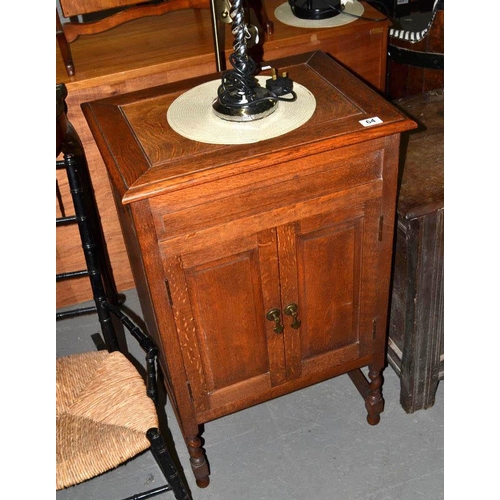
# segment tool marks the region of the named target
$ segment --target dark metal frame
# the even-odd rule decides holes
[[[115,316],[137,341],[146,354],[147,380],[147,394],[153,401],[158,410],[158,366],[157,359],[158,349],[153,340],[131,321],[127,315],[119,308],[120,303],[113,279],[86,159],[80,138],[67,118],[65,101],[67,90],[64,84],[56,85],[56,105],[57,155],[62,152],[64,159],[56,161],[56,168],[66,170],[75,212],[74,216],[64,216],[56,220],[56,225],[77,223],[86,262],[86,269],[57,275],[56,280],[79,278],[83,276],[89,276],[95,305],[91,307],[75,308],[56,315],[56,320],[97,311],[106,350],[111,351],[121,350],[113,321]],[[147,431],[146,435],[151,445],[151,451],[167,481],[166,485],[129,497],[124,500],[140,500],[150,498],[166,491],[172,491],[177,500],[192,500],[192,496],[165,443],[163,436],[158,428],[152,428]]]

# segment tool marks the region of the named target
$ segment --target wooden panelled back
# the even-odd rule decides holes
[[[76,16],[90,13],[103,12],[114,9],[122,9],[118,12],[112,13],[102,19],[90,22],[74,21],[64,21],[63,28],[67,40],[70,43],[76,39],[79,35],[99,33],[134,19],[150,16],[159,15],[173,11],[192,8],[195,9],[210,8],[210,0],[166,0],[156,3],[146,3],[138,4],[136,0],[60,0],[61,9],[65,17]]]
[[[106,11],[107,9],[119,8],[137,4],[137,0],[60,0],[61,9],[65,17],[69,17],[96,12]]]
[[[64,16],[73,19],[64,20],[60,19],[59,12],[56,12],[56,36],[69,77],[75,75],[75,69],[69,44],[73,42],[81,35],[89,35],[103,32],[132,20],[144,17],[160,15],[178,10],[189,9],[209,9],[211,5],[211,0],[162,0],[155,2],[139,3],[135,0],[59,0],[61,10]],[[87,22],[74,18],[81,15],[107,11],[111,13],[100,19]]]

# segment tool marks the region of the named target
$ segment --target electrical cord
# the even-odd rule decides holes
[[[221,83],[218,89],[218,97],[220,102],[226,106],[235,108],[247,105],[260,103],[266,101],[283,101],[292,102],[297,99],[296,93],[292,90],[293,83],[288,77],[279,77],[266,85],[268,92],[264,97],[259,97],[260,92],[256,91],[260,87],[254,76],[256,68],[256,64],[251,58],[243,56],[235,51],[229,58],[230,62],[234,69],[225,71],[222,76]]]

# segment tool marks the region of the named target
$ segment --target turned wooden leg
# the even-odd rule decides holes
[[[56,8],[56,37],[66,69],[68,76],[74,76],[75,72],[70,45],[66,38],[58,12]]]
[[[383,410],[384,406],[384,401],[381,392],[381,388],[383,381],[381,370],[375,370],[370,367],[370,370],[368,376],[370,380],[367,396],[365,398],[365,406],[368,412],[367,420],[370,425],[375,425],[379,423],[380,419],[380,414]]]
[[[369,378],[369,382],[359,368],[348,373],[349,376],[365,401],[365,406],[368,413],[367,420],[370,425],[375,425],[379,423],[381,414],[384,408],[384,401],[381,392],[381,388],[383,381],[382,374],[382,370],[375,369],[374,367],[370,367],[368,376]]]
[[[207,487],[210,481],[209,476],[209,470],[204,451],[202,447],[202,442],[199,436],[191,436],[186,439],[191,465],[198,487],[203,488]]]

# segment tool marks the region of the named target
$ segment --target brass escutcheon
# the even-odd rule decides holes
[[[290,326],[295,329],[299,328],[301,324],[301,322],[298,318],[298,308],[297,304],[293,303],[291,303],[285,307],[284,312],[287,316],[292,316],[293,320],[293,321]]]
[[[275,327],[273,328],[274,332],[280,334],[284,331],[284,327],[281,323],[280,313],[280,309],[274,308],[267,312],[266,317],[267,320],[276,322],[275,323]]]

